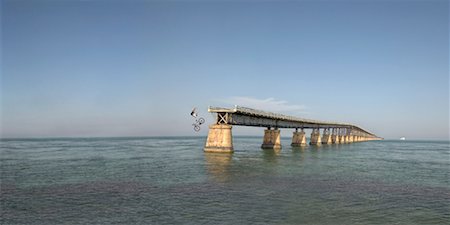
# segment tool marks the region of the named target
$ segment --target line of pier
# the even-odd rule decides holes
[[[237,106],[233,108],[209,107],[207,112],[216,113],[216,120],[214,124],[210,125],[208,135],[204,149],[205,152],[220,152],[231,153],[234,151],[232,137],[232,126],[248,126],[265,127],[263,142],[261,146],[264,149],[275,149],[277,150],[282,148],[280,138],[280,128],[294,128],[291,146],[296,147],[307,146],[305,129],[312,129],[309,145],[319,145],[342,144],[367,141],[378,140],[382,139],[374,134],[353,124],[333,122],[305,119],[243,107]]]

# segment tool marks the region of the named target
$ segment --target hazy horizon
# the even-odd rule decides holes
[[[37,137],[39,136],[33,137],[0,137],[0,140],[6,140],[37,139],[90,139],[88,138],[97,139],[105,139],[126,138],[124,139],[133,138],[177,138],[181,137],[192,138],[207,138],[207,135],[169,135],[163,136],[61,136]],[[449,142],[450,139],[412,139],[400,140],[400,138],[384,138],[380,141],[428,141]],[[258,135],[257,134],[253,135],[237,134],[233,134],[233,138],[237,137],[242,138],[248,137],[261,138],[261,140],[264,136],[264,134]],[[287,140],[292,138],[291,136],[283,135],[280,138],[283,140]],[[307,135],[306,139],[310,139],[310,133],[306,131]]]

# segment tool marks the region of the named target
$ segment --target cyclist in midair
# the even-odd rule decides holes
[[[196,119],[194,124],[191,124],[194,126],[194,130],[198,132],[199,130],[200,132],[200,125],[201,125],[205,122],[204,118],[203,118],[199,117],[201,118]],[[191,112],[190,115],[195,118],[197,118],[198,115],[196,111],[196,107],[194,107]]]

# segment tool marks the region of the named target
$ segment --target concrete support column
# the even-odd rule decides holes
[[[352,143],[353,141],[353,130],[351,128],[347,128],[346,130],[346,134],[347,140],[346,138],[347,142],[346,140],[347,143]]]
[[[207,140],[204,149],[205,152],[216,152],[231,153],[235,150],[233,148],[232,137],[232,130],[231,132],[232,127],[231,125],[221,124],[215,124],[209,126],[209,130]]]
[[[261,148],[266,149],[281,149],[280,132],[280,130],[276,129],[272,130],[269,128],[270,129],[266,129],[264,135],[263,143],[261,147]]]
[[[331,144],[332,142],[331,135],[329,131],[329,129],[325,129],[323,133],[322,144]]]
[[[346,135],[344,137],[344,143],[349,143],[349,137],[350,136]]]
[[[346,137],[345,128],[340,128],[340,142],[341,144],[345,144],[346,142]]]
[[[340,136],[337,134],[332,134],[332,143],[335,144],[339,144],[340,142]]]
[[[352,143],[353,141],[353,135],[348,135],[348,143]]]
[[[295,133],[294,131],[293,134],[291,146],[296,147],[306,146],[307,145],[306,141],[306,137],[305,133],[302,128],[302,130],[299,133],[296,129]]]
[[[332,133],[331,140],[332,138],[332,143],[335,144],[339,144],[339,137],[337,128],[333,128]]]
[[[322,141],[321,142],[320,129],[316,128],[314,129],[313,130],[311,134],[310,145],[321,145]]]

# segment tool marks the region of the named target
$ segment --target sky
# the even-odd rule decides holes
[[[444,0],[283,1],[122,1],[86,0],[82,1],[30,0],[1,0],[1,137],[70,137],[207,135],[208,124],[214,123],[214,116],[206,111],[209,106],[231,107],[239,105],[311,119],[353,123],[387,139],[449,139],[449,2]],[[206,121],[198,133],[193,131],[193,119],[189,114],[194,106]],[[233,135],[263,135],[263,128],[233,127]],[[292,130],[282,129],[282,136],[290,137]]]

